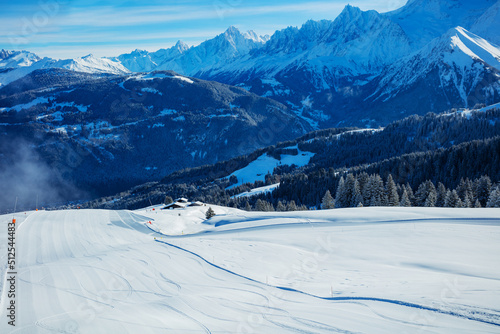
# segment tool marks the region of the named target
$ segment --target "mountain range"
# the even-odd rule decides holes
[[[253,30],[242,34],[236,27],[230,27],[223,33],[192,48],[180,41],[173,47],[152,52],[138,50],[112,58],[97,58],[91,55],[67,60],[42,59],[27,51],[2,51],[0,65],[0,83],[5,85],[36,69],[62,68],[80,72],[119,74],[171,70],[183,75],[239,86],[264,97],[270,97],[288,106],[298,115],[317,128],[350,124],[366,126],[376,126],[410,114],[464,107],[472,107],[474,103],[498,103],[498,48],[500,27],[498,18],[500,6],[498,1],[484,0],[472,2],[453,0],[410,0],[403,8],[387,13],[367,11],[348,5],[335,20],[308,21],[299,28],[291,27],[277,31],[271,36],[258,36]],[[442,93],[428,100],[425,86],[432,86],[433,92],[436,84]],[[407,81],[408,73],[399,70],[411,68],[414,74]],[[431,61],[418,62],[417,59],[426,59],[432,53]],[[423,100],[418,105],[410,101]]]

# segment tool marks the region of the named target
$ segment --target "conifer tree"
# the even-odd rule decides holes
[[[258,211],[267,211],[267,209],[266,205],[264,201],[260,199],[258,199],[255,205],[255,210]]]
[[[438,184],[437,191],[436,207],[444,207],[445,198],[446,196],[447,190],[443,183],[439,182]]]
[[[286,208],[281,201],[278,201],[276,208],[276,212],[277,211],[281,212],[286,211]]]
[[[406,188],[408,196],[408,197],[412,206],[416,205],[415,204],[415,198],[413,190],[409,183],[406,184]]]
[[[328,189],[322,199],[321,208],[324,209],[332,209],[335,207],[335,203],[333,198],[329,190]]]
[[[381,178],[378,174],[371,174],[368,182],[365,188],[366,193],[364,197],[368,199],[364,206],[381,206],[388,201],[386,199],[384,186],[383,182]]]
[[[398,206],[399,204],[399,196],[397,190],[397,188],[395,184],[391,174],[389,174],[386,184],[387,204],[389,206]]]
[[[437,193],[434,191],[430,191],[425,201],[424,206],[427,207],[435,207],[436,202],[437,198]]]
[[[342,175],[339,181],[336,193],[335,202],[335,207],[340,209],[345,201],[344,197],[345,195],[345,190],[344,179]]]
[[[476,197],[479,201],[482,207],[486,207],[490,194],[492,186],[491,179],[487,176],[481,176],[475,183]]]
[[[456,191],[457,190],[451,190],[453,191],[448,190],[447,193],[445,200],[445,207],[449,207],[453,208],[458,206],[457,205],[459,204],[459,197]]]
[[[296,201],[292,200],[291,201],[287,203],[287,211],[297,211],[297,207],[295,202]]]
[[[487,207],[490,208],[500,208],[500,187],[495,187],[491,192],[487,203]]]
[[[206,219],[209,219],[216,215],[214,211],[210,206],[206,212]]]
[[[172,197],[171,197],[167,195],[166,195],[164,200],[164,204],[167,204],[165,205],[172,203],[173,203],[173,201]]]
[[[363,202],[364,204],[366,199],[364,196],[365,192],[365,188],[367,184],[369,179],[369,175],[365,172],[363,172],[358,175],[357,174],[357,179],[359,187],[360,194],[362,195]]]
[[[472,204],[469,192],[465,192],[464,198],[463,205],[464,208],[468,208],[472,207]]]
[[[410,201],[408,196],[406,187],[404,187],[404,188],[400,203],[400,206],[405,207],[410,207],[411,205],[411,201]]]
[[[419,206],[435,206],[435,205],[437,198],[437,193],[434,184],[429,180],[428,180],[424,182],[418,187],[417,193],[416,191],[415,196],[416,205]],[[428,201],[427,198],[430,196],[431,197]]]
[[[359,185],[356,178],[353,174],[348,174],[345,180],[344,185],[344,195],[341,197],[343,201],[342,207],[356,207],[359,202],[363,198],[360,198]]]

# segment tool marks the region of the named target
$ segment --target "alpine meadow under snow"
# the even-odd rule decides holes
[[[72,59],[43,58],[30,51],[0,49],[0,327],[0,333],[347,333],[500,333],[500,0],[409,0],[401,8],[385,13],[346,5],[339,15],[275,31],[271,36],[241,31],[235,26],[193,47],[179,40],[174,46],[152,52],[138,49],[115,57],[96,57],[90,54]],[[112,32],[114,20],[90,28]],[[120,4],[124,8],[144,8],[136,0]],[[114,11],[103,2],[87,6]],[[280,7],[275,3],[258,8],[273,11]],[[58,37],[57,29],[45,28],[53,36]],[[153,2],[147,10],[164,8]],[[80,4],[65,4],[76,12]],[[170,33],[159,28],[155,35]]]

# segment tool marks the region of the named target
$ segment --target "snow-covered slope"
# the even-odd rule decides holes
[[[490,42],[500,45],[500,1],[497,1],[494,5],[489,8],[471,27],[470,31],[486,39]]]
[[[128,54],[123,54],[114,59],[120,62],[125,67],[132,72],[149,72],[154,70],[163,63],[171,61],[181,56],[189,49],[188,45],[179,40],[176,45],[168,49],[161,49],[155,52],[150,52],[143,50],[136,50]],[[175,71],[179,71],[179,66],[172,66],[171,70]]]
[[[490,7],[496,4],[498,0],[479,0],[475,1],[453,0],[409,0],[407,4],[401,8],[391,12],[383,14],[401,26],[412,42],[414,49],[418,49],[429,43],[429,41],[440,36],[452,27],[461,26],[469,30],[476,20]]]
[[[262,47],[269,39],[269,35],[259,36],[253,31],[242,33],[232,25],[225,32],[194,47],[188,47],[185,43],[178,41],[176,45],[168,49],[161,49],[155,52],[151,52],[136,50],[129,54],[123,54],[116,58],[128,69],[133,72],[140,72],[158,70],[172,70],[187,75],[196,75],[197,73],[204,72],[214,67],[219,67],[240,57],[248,54],[253,49]]]
[[[302,167],[308,164],[310,160],[315,154],[311,152],[300,151],[297,147],[290,147],[284,149],[297,149],[298,154],[294,155],[286,154],[282,154],[279,160],[266,154],[259,157],[250,163],[245,167],[234,172],[227,177],[236,176],[238,181],[230,187],[235,187],[247,183],[253,183],[257,181],[265,181],[266,174],[272,173],[274,168],[283,165],[294,165],[298,167]]]
[[[17,67],[12,70],[4,72],[0,72],[0,86],[9,84],[9,83],[21,78],[36,70],[42,69],[57,68],[65,69],[79,72],[92,73],[122,74],[129,73],[129,70],[123,66],[120,62],[105,58],[98,58],[90,54],[86,56],[78,58],[62,60],[57,60],[46,57],[42,59],[33,54],[24,52],[18,55],[20,63]],[[17,52],[10,52],[15,55]]]
[[[462,0],[410,0],[406,5],[396,11],[380,14],[373,10],[363,11],[348,4],[335,20],[308,21],[299,28],[291,27],[277,31],[271,36],[258,36],[253,30],[243,33],[234,27],[229,27],[225,32],[194,47],[189,47],[180,41],[173,47],[152,52],[138,50],[109,59],[89,56],[72,60],[56,61],[47,58],[21,68],[0,73],[0,85],[4,85],[27,74],[33,69],[57,67],[94,73],[150,72],[156,70],[171,70],[184,75],[239,86],[260,96],[272,98],[290,107],[299,116],[316,128],[335,126],[356,120],[356,125],[376,123],[381,119],[393,120],[395,115],[433,111],[439,112],[454,107],[468,107],[472,101],[468,101],[468,96],[475,94],[475,103],[498,103],[498,96],[493,93],[498,87],[498,76],[485,68],[495,68],[495,43],[499,43],[499,16],[500,2],[491,0],[466,1]],[[455,52],[446,45],[452,37],[447,30],[461,27],[478,35],[460,32],[459,52],[442,61],[435,55]],[[419,87],[412,91],[404,88],[417,82],[416,78],[422,79]],[[413,100],[420,100],[416,109],[406,107]],[[436,96],[435,101],[424,103],[427,95]],[[430,42],[439,44],[434,51],[428,46]],[[431,93],[442,90],[441,86],[450,86],[438,95]],[[362,108],[369,109],[363,116],[358,111]],[[477,79],[481,81],[481,89],[473,92],[478,85]],[[398,102],[390,103],[391,98],[398,98]],[[474,40],[475,47],[465,40]],[[439,67],[438,75],[431,70]],[[472,58],[475,65],[469,68]],[[436,60],[442,65],[432,65]],[[487,66],[478,65],[482,60]],[[457,66],[467,64],[466,69]],[[450,61],[454,65],[447,69]],[[424,59],[429,54],[430,60]]]
[[[453,100],[453,94],[457,94],[467,108],[470,96],[477,93],[476,87],[484,88],[494,94],[495,90],[500,91],[499,77],[500,79],[500,48],[461,27],[458,27],[450,30],[440,38],[434,40],[416,53],[397,62],[389,68],[382,76],[377,89],[372,96],[378,99],[389,99],[406,88],[416,84],[421,81],[429,80],[432,75],[440,82],[435,94],[439,94],[441,90]],[[484,81],[489,81],[488,85],[483,85]]]
[[[266,43],[270,38],[270,36],[268,35],[260,35],[259,37],[255,31],[251,30],[250,30],[242,34],[247,39],[253,40],[254,42],[259,43]]]
[[[4,69],[15,68],[30,66],[38,61],[42,59],[35,54],[27,51],[10,51],[3,49],[0,52],[0,70]]]
[[[180,57],[164,62],[157,67],[157,70],[175,70],[186,75],[193,75],[200,74],[227,63],[231,62],[240,57],[248,54],[251,50],[259,48],[265,44],[263,38],[258,38],[254,32],[250,32],[246,34],[242,34],[237,28],[231,26],[223,33],[212,39],[206,41],[195,47],[190,48]]]
[[[421,332],[444,333],[497,333],[500,325],[500,268],[498,264],[500,225],[498,209],[363,208],[329,211],[276,213],[245,212],[229,208],[213,207],[217,215],[207,222],[204,218],[205,206],[183,210],[161,211],[149,209],[135,211],[75,210],[17,214],[16,289],[16,331],[30,333],[254,333],[414,333]],[[8,333],[15,329],[7,324],[7,306],[10,301],[7,295],[5,268],[1,265],[1,333]],[[1,262],[6,263],[7,228],[0,229]],[[170,238],[155,231],[160,229],[179,236]],[[0,221],[7,222],[10,216],[0,216]]]
[[[83,57],[73,59],[65,60],[60,60],[53,63],[50,67],[67,69],[79,72],[92,73],[124,74],[129,72],[121,63],[105,58],[98,58],[90,54]]]
[[[374,11],[362,11],[358,8],[348,5],[334,21],[308,21],[300,28],[290,27],[280,31],[276,31],[264,47],[234,62],[213,67],[207,74],[211,76],[231,77],[234,83],[249,77],[263,77],[272,78],[282,75],[305,71],[310,73],[310,79],[314,85],[321,89],[335,85],[336,80],[340,77],[353,76],[379,70],[385,65],[398,58],[409,53],[410,49],[408,40],[401,28],[388,19]]]

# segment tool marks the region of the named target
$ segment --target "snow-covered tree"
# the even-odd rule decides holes
[[[408,195],[408,197],[412,206],[416,205],[415,204],[415,198],[413,190],[409,183],[407,183],[405,187]]]
[[[473,190],[473,185],[469,178],[463,179],[463,177],[460,181],[459,185],[456,190],[457,190],[457,193],[461,199],[464,204],[467,196],[469,197],[469,201],[474,197]]]
[[[337,208],[341,208],[343,203],[345,203],[345,198],[344,200],[345,192],[344,180],[343,176],[341,176],[337,188],[335,200],[335,207]]]
[[[445,199],[445,207],[450,207],[455,208],[453,207],[458,207],[459,201],[460,199],[456,191],[457,190],[451,190],[453,191],[448,190]]]
[[[173,201],[172,197],[171,197],[167,195],[166,195],[164,200],[164,204],[169,204],[173,202]]]
[[[426,206],[426,204],[430,206],[435,206],[435,205],[437,198],[437,192],[433,183],[429,180],[423,182],[418,188],[417,192],[415,194],[415,201],[416,206]],[[432,197],[431,198],[428,202],[427,199],[430,195]]]
[[[294,200],[290,200],[292,201],[288,202],[287,207],[287,211],[297,211],[298,209]]]
[[[439,182],[438,184],[437,191],[437,197],[435,206],[438,207],[443,207],[444,205],[447,190],[443,183]]]
[[[258,211],[267,211],[267,206],[265,202],[263,200],[259,199],[258,199],[255,205],[255,210]]]
[[[335,202],[329,190],[328,189],[322,199],[321,209],[333,209],[335,206]]]
[[[435,191],[430,191],[425,201],[424,206],[427,207],[435,207],[436,202],[437,198],[437,192]]]
[[[406,186],[403,191],[403,193],[401,197],[401,200],[399,205],[403,207],[410,207],[411,205],[411,201],[410,201],[407,193]]]
[[[490,208],[500,208],[500,187],[497,187],[491,191],[488,201],[486,206]]]
[[[472,206],[471,196],[472,196],[469,192],[465,192],[463,203],[463,207],[466,208],[471,208]]]
[[[359,185],[356,178],[353,174],[348,174],[345,179],[341,178],[339,185],[337,189],[337,195],[335,199],[335,203],[336,207],[344,208],[345,207],[356,207],[359,203],[363,201],[359,188]]]
[[[216,215],[214,211],[210,206],[208,209],[208,211],[207,209],[205,216],[206,214],[206,219],[209,219]]]
[[[487,176],[481,176],[475,183],[475,187],[476,197],[479,201],[482,207],[486,206],[489,199],[490,194],[492,186],[491,179]]]
[[[281,201],[278,201],[276,208],[276,211],[280,211],[281,212],[286,211],[286,208]]]
[[[383,206],[387,202],[384,185],[381,178],[378,174],[374,174],[370,176],[369,180],[365,188],[366,195],[362,196],[368,199],[367,203],[364,203],[365,206]]]
[[[387,204],[389,206],[398,206],[399,204],[399,196],[397,190],[397,188],[395,184],[391,174],[389,174],[386,184]]]
[[[346,192],[344,197],[345,201],[345,205],[342,207],[355,207],[358,205],[359,201],[363,201],[360,195],[359,186],[359,185],[356,178],[353,174],[348,174],[345,180],[344,188]]]

